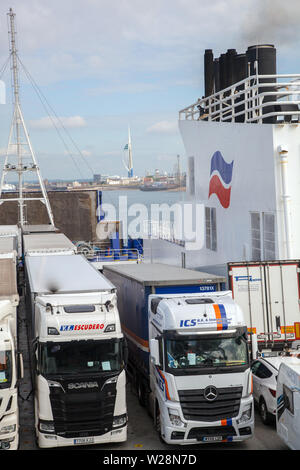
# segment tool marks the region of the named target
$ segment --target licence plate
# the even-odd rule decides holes
[[[221,436],[205,436],[207,437],[202,437],[201,441],[202,440],[204,442],[218,442],[223,440],[223,437]]]
[[[85,444],[93,444],[94,442],[94,438],[77,438],[79,439],[74,439],[74,445]]]

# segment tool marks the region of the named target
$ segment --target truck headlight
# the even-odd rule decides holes
[[[2,434],[6,434],[10,433],[15,432],[16,428],[16,424],[12,424],[14,425],[7,425],[0,428],[0,432],[1,436]]]
[[[125,426],[127,423],[127,414],[122,414],[124,415],[116,416],[113,419],[113,428]]]
[[[252,404],[251,404],[243,411],[240,419],[238,421],[237,419],[237,424],[241,424],[246,422],[250,420],[251,419],[252,411]]]
[[[177,427],[185,427],[186,425],[181,419],[181,418],[178,411],[174,409],[168,408],[169,418],[172,426]]]
[[[44,433],[53,433],[55,432],[54,423],[53,421],[44,421],[40,420],[39,423],[39,430]]]

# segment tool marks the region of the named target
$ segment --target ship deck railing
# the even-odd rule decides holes
[[[277,75],[253,75],[211,95],[197,100],[195,103],[179,111],[179,120],[198,120],[228,122],[260,123],[291,124],[298,124],[300,121],[300,74],[281,74]]]
[[[142,260],[143,254],[141,251],[136,248],[120,248],[116,249],[110,248],[102,248],[100,242],[97,246],[97,243],[90,246],[89,250],[79,250],[79,253],[83,254],[87,259],[88,261],[95,262],[108,262],[134,260],[138,262]]]
[[[172,221],[154,220],[145,220],[143,226],[143,238],[150,239],[158,239],[167,241],[181,246],[185,246],[185,241],[181,238],[177,232],[176,226]]]

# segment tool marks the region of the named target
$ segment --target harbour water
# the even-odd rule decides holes
[[[185,196],[185,191],[148,191],[146,192],[138,190],[106,190],[102,192],[102,202],[106,204],[113,204],[117,211],[119,204],[119,198],[123,196],[127,196],[127,201],[128,207],[134,204],[142,204],[150,209],[151,204],[166,204],[170,205],[183,201]]]

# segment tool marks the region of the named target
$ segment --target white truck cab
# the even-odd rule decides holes
[[[169,444],[181,444],[226,441],[239,441],[253,437],[254,415],[252,391],[252,380],[247,339],[247,328],[241,309],[232,298],[231,291],[195,294],[150,295],[148,309],[149,315],[150,375],[151,398],[154,404],[157,427],[163,439]]]

